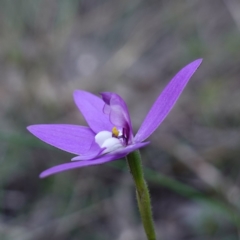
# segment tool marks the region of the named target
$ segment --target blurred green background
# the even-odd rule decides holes
[[[70,161],[73,156],[41,142],[26,131],[26,126],[41,123],[68,123],[84,125],[84,120],[74,104],[72,97],[73,89],[83,89],[97,94],[102,91],[115,91],[124,98],[129,106],[135,133],[152,104],[164,87],[177,72],[188,63],[198,58],[204,58],[203,63],[191,80],[177,104],[162,125],[150,138],[151,144],[142,150],[144,169],[151,193],[157,234],[161,240],[231,240],[240,239],[240,38],[240,0],[184,0],[180,1],[166,0],[130,0],[0,0],[0,185],[0,240],[36,240],[40,239],[63,240],[145,240],[137,208],[133,183],[124,160],[104,165],[78,169],[53,176],[42,180],[38,178],[40,172],[52,166]]]

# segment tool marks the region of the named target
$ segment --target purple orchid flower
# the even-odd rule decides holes
[[[146,146],[150,142],[144,142],[156,129],[160,125],[172,108],[189,80],[201,63],[203,59],[198,59],[189,64],[179,71],[176,75],[166,87],[153,105],[146,117],[136,135],[134,136],[130,117],[127,106],[123,99],[118,95],[114,93],[108,92],[101,93],[102,99],[86,91],[78,90],[74,91],[74,99],[76,104],[90,127],[62,124],[49,124],[33,125],[27,128],[31,133],[43,141],[60,149],[78,155],[71,160],[74,162],[58,165],[46,170],[40,174],[41,178],[46,177],[53,174],[72,169],[87,166],[100,164],[119,159],[124,157],[133,151]]]

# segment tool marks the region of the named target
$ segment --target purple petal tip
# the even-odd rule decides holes
[[[41,173],[39,176],[40,179],[41,177],[41,179],[46,177],[45,174]]]
[[[204,60],[201,58],[199,59],[197,59],[191,63],[189,64],[195,64],[199,66],[202,62]]]

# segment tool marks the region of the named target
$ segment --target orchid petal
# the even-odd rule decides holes
[[[103,113],[103,109],[105,104],[103,100],[100,98],[88,92],[80,90],[76,90],[75,92],[74,90],[74,99],[76,104],[83,115],[89,126],[95,133],[106,130],[110,132],[113,127],[112,123],[109,121],[109,117],[105,114]]]
[[[133,151],[142,147],[143,147],[150,143],[149,142],[145,142],[143,143],[139,143],[132,145],[129,146],[124,149],[117,151],[111,154],[102,155],[100,158],[90,160],[74,162],[58,165],[44,171],[40,174],[40,177],[43,178],[54,174],[72,169],[101,164],[115,160],[117,160],[124,157],[129,153]]]
[[[117,154],[115,155],[103,155],[101,158],[90,161],[82,161],[74,162],[58,165],[49,169],[46,170],[41,173],[40,176],[42,178],[61,172],[66,171],[72,169],[84,167],[93,165],[97,165],[105,163],[111,161],[119,159],[125,156],[124,154]]]
[[[132,126],[129,112],[126,104],[122,98],[117,94],[109,92],[103,92],[105,93],[101,93],[103,100],[106,104],[104,107],[104,112],[105,114],[109,114],[110,118],[110,120],[114,126],[123,127],[124,127],[128,126],[131,134],[132,134]]]
[[[133,133],[131,121],[129,112],[126,104],[122,98],[117,94],[109,92],[108,92],[101,93],[104,102],[106,103],[103,110],[106,115],[108,115],[110,120],[113,125],[122,128],[123,131],[126,138],[126,142],[127,144],[131,144],[133,139]]]
[[[136,135],[134,139],[137,142],[141,142],[148,138],[152,134],[165,118],[173,107],[182,92],[189,80],[202,62],[202,59],[198,59],[189,64],[179,71],[163,91],[161,95],[157,99],[150,110],[142,124]]]
[[[60,149],[71,153],[80,155],[86,152],[91,146],[94,139],[94,133],[90,128],[81,126],[62,124],[43,124],[39,125],[31,125],[26,128],[34,135],[43,141],[51,145]]]
[[[150,143],[151,142],[144,142],[140,143],[136,143],[131,145],[129,145],[127,147],[120,149],[113,151],[115,152],[110,152],[109,155],[114,154],[124,154],[124,156],[125,156],[131,152],[132,152],[140,148],[144,147]]]
[[[85,153],[80,155],[81,156],[77,156],[71,159],[73,161],[84,160],[88,160],[93,159],[100,155],[105,149],[106,148],[100,148],[100,146],[94,141],[93,141],[91,146],[89,150]]]
[[[117,154],[123,154],[123,156],[125,156],[129,153],[136,150],[137,149],[144,147],[150,143],[151,142],[144,142],[142,143],[138,143],[131,145],[128,146],[124,148],[119,148],[114,151],[108,153],[107,155],[111,155],[112,156]],[[72,158],[72,161],[85,160],[93,160],[99,158],[99,155],[103,153],[104,153],[105,148],[101,148],[99,152],[95,152],[95,154],[94,154],[89,151],[90,154],[88,156],[87,154],[85,155],[75,156],[77,157]]]

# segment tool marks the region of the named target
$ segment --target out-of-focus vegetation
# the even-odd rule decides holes
[[[142,150],[146,177],[150,188],[157,233],[164,240],[234,240],[240,238],[240,69],[240,4],[237,0],[183,1],[164,0],[160,1],[74,0],[0,0],[0,185],[0,240],[36,240],[40,239],[75,240],[79,239],[90,240],[141,240],[145,239],[136,205],[133,183],[124,160],[104,165],[74,170],[40,180],[38,176],[40,172],[51,166],[70,161],[72,155],[48,146],[32,136],[26,130],[27,125],[42,123],[61,123],[86,124],[72,101],[72,93],[74,89],[82,89],[95,93],[103,91],[114,91],[121,95],[128,103],[135,131],[137,130],[150,107],[163,88],[179,69],[196,58],[204,58],[203,63],[190,82],[174,109],[161,126],[150,139],[151,145]]]

